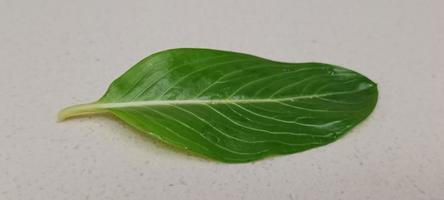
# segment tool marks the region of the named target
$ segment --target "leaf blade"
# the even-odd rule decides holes
[[[140,130],[174,146],[190,150],[214,159],[226,162],[246,162],[277,154],[289,154],[324,145],[336,140],[367,117],[376,105],[378,93],[376,84],[361,74],[341,67],[320,63],[288,63],[278,62],[240,53],[206,49],[173,49],[154,54],[144,59],[112,83],[108,90],[102,98],[92,105],[97,112],[108,111]]]

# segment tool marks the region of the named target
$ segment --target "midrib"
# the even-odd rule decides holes
[[[349,94],[365,90],[370,87],[363,89],[352,90],[341,92],[335,92],[319,94],[309,95],[303,95],[294,97],[282,98],[250,99],[227,99],[205,100],[198,99],[188,100],[153,100],[143,101],[123,102],[107,103],[93,102],[95,103],[77,105],[66,108],[61,111],[58,116],[59,120],[63,120],[70,117],[88,114],[108,112],[109,109],[124,108],[129,108],[149,106],[162,106],[185,105],[200,105],[235,104],[269,103],[274,102],[292,101],[302,99],[319,98],[329,96],[340,95],[345,94]]]
[[[319,94],[311,95],[303,95],[294,97],[280,98],[253,99],[224,99],[204,100],[200,99],[184,100],[157,100],[137,101],[127,102],[105,103],[98,103],[94,104],[99,108],[109,109],[116,108],[139,107],[150,106],[157,106],[180,105],[199,105],[206,104],[210,105],[225,104],[240,104],[263,103],[267,103],[287,101],[292,101],[302,99],[307,99],[323,97],[336,95],[347,94],[362,91],[362,90],[357,90],[341,92],[335,92]]]

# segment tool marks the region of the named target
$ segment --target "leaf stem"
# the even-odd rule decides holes
[[[86,104],[83,104],[71,106],[63,109],[58,113],[58,121],[62,121],[68,118],[76,116],[91,114],[107,112],[107,109],[103,107],[96,103],[90,103]]]

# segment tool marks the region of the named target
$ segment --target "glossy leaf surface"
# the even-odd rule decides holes
[[[338,66],[319,63],[291,63],[277,62],[254,56],[240,53],[206,49],[173,49],[154,54],[144,59],[114,81],[101,99],[93,103],[70,107],[60,112],[60,120],[73,116],[101,112],[110,112],[130,125],[169,144],[224,162],[244,162],[256,160],[271,155],[295,153],[333,142],[368,116],[376,105],[378,93],[376,84],[361,74]]]

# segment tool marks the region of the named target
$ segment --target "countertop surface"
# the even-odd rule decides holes
[[[136,199],[351,199],[444,199],[444,0],[390,0],[358,1],[354,0],[266,1],[216,1],[194,0],[118,1],[0,0],[0,200],[55,199]],[[61,123],[56,122],[57,112],[65,106],[93,101],[101,96],[112,81],[141,59],[157,51],[179,47],[202,47],[244,52],[276,60],[295,62],[318,61],[344,66],[362,73],[379,84],[379,103],[369,118],[335,143],[301,153],[274,157],[246,164],[225,164],[200,158],[171,148],[151,138],[143,136],[113,117],[102,115],[74,119]]]

